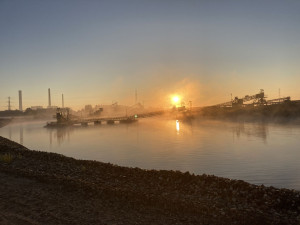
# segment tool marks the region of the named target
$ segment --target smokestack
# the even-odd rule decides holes
[[[48,88],[48,107],[51,107],[51,97],[50,88]]]
[[[22,92],[23,91],[19,90],[19,111],[23,111],[22,102]]]
[[[62,93],[62,108],[64,108],[64,95]]]

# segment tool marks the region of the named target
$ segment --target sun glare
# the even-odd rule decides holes
[[[180,98],[177,96],[173,96],[172,99],[173,103],[175,104],[179,103]]]

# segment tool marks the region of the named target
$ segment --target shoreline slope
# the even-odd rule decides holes
[[[193,175],[176,171],[161,171],[122,167],[110,164],[93,161],[77,160],[57,154],[30,150],[10,140],[0,137],[0,224],[118,224],[252,224],[300,224],[300,191],[253,185],[240,180],[232,180],[209,175]]]

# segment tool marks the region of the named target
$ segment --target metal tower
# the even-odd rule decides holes
[[[11,103],[10,99],[12,98],[8,97],[8,111],[11,111]]]

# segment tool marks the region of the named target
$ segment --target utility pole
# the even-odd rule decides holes
[[[280,101],[281,94],[280,91],[280,87],[279,89],[279,103]]]
[[[10,97],[8,97],[8,111],[11,111],[11,104]]]

